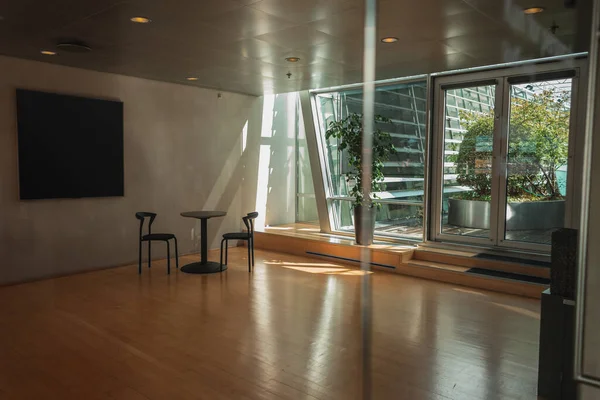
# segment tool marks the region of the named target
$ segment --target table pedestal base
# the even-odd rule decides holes
[[[197,262],[191,263],[181,267],[181,271],[186,273],[197,274],[203,274],[218,273],[227,270],[227,265],[223,265],[221,270],[220,263],[209,261],[205,263]]]

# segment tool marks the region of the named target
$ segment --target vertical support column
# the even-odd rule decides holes
[[[600,309],[600,250],[597,245],[600,238],[600,185],[592,185],[592,176],[600,173],[600,140],[593,140],[594,132],[600,129],[600,105],[598,101],[600,94],[599,63],[600,53],[600,0],[595,0],[593,10],[589,59],[589,71],[584,149],[582,188],[582,201],[578,255],[578,280],[576,304],[577,315],[576,320],[575,356],[574,365],[575,377],[578,382],[579,400],[597,399],[600,393],[600,321],[597,316]]]
[[[330,233],[331,227],[327,201],[326,179],[325,174],[324,161],[324,155],[320,152],[317,135],[317,127],[312,105],[310,94],[307,90],[300,92],[300,103],[306,136],[307,146],[317,206],[318,215],[321,232]]]
[[[371,197],[373,134],[375,125],[374,121],[376,51],[377,0],[365,0],[364,44],[363,67],[363,125],[362,148],[362,178],[363,200],[366,199],[366,205],[371,206]],[[362,341],[362,399],[371,399],[372,383],[371,358],[372,336],[372,290],[370,270],[371,264],[371,251],[366,245],[361,247],[361,269],[363,273],[361,280],[361,319]],[[368,230],[372,229],[371,219],[376,217],[363,209],[362,216],[362,230]]]
[[[431,216],[432,209],[431,206],[431,194],[432,180],[435,175],[430,172],[433,167],[432,157],[431,159],[433,136],[432,118],[433,96],[433,92],[434,88],[432,84],[432,79],[431,75],[427,75],[426,82],[426,100],[425,123],[424,174],[423,218],[422,224],[423,228],[423,243],[432,240],[431,233],[433,229],[430,225],[430,221],[434,220]]]

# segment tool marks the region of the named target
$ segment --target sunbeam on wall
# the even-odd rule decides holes
[[[296,148],[296,139],[300,129],[304,129],[300,112],[299,93],[294,93],[275,95],[267,95],[263,96],[262,117],[262,122],[258,147],[259,158],[258,163],[256,195],[256,208],[259,213],[256,223],[256,228],[260,230],[266,226],[286,224],[295,222],[296,216],[296,164],[295,160]]]

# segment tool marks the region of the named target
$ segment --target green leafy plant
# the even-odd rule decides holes
[[[533,201],[562,199],[557,177],[557,170],[567,164],[570,109],[568,103],[571,95],[567,92],[557,92],[553,90],[545,90],[529,99],[512,98],[509,133],[509,148],[507,164],[508,171],[507,194],[509,201]],[[492,140],[494,128],[494,117],[493,112],[488,113],[464,112],[460,113],[461,125],[467,129],[459,148],[454,144],[453,150],[458,149],[458,154],[447,156],[447,160],[456,162],[457,182],[461,185],[471,187],[471,191],[455,195],[454,198],[489,201],[491,192],[492,178]]]
[[[372,206],[372,199],[365,199],[362,178],[362,153],[363,119],[361,114],[351,113],[346,117],[338,121],[331,121],[325,135],[327,140],[334,138],[339,141],[339,150],[347,152],[350,170],[346,175],[346,180],[351,186],[350,194],[354,199],[354,206]],[[371,192],[374,193],[382,190],[383,186],[384,174],[383,175],[384,162],[388,160],[391,155],[397,153],[392,141],[391,135],[377,127],[377,123],[384,123],[391,124],[392,120],[377,114],[374,119],[376,124],[376,128],[373,135],[372,158],[372,171]],[[372,198],[378,198],[374,194]]]

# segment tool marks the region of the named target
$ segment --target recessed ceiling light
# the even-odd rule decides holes
[[[386,43],[394,43],[398,41],[399,39],[396,37],[385,37],[381,39],[381,42]]]
[[[298,57],[288,57],[284,59],[288,62],[294,63],[300,61],[300,58]]]
[[[191,81],[197,81],[198,79],[198,77],[187,77],[186,80]]]
[[[40,53],[44,55],[56,55],[57,53],[55,51],[47,50],[41,50]]]
[[[528,15],[540,13],[544,11],[544,8],[542,7],[530,7],[524,9],[523,12]]]
[[[152,22],[150,21],[152,20],[146,17],[137,16],[135,17],[130,18],[131,21],[135,23],[139,23],[144,24]]]

